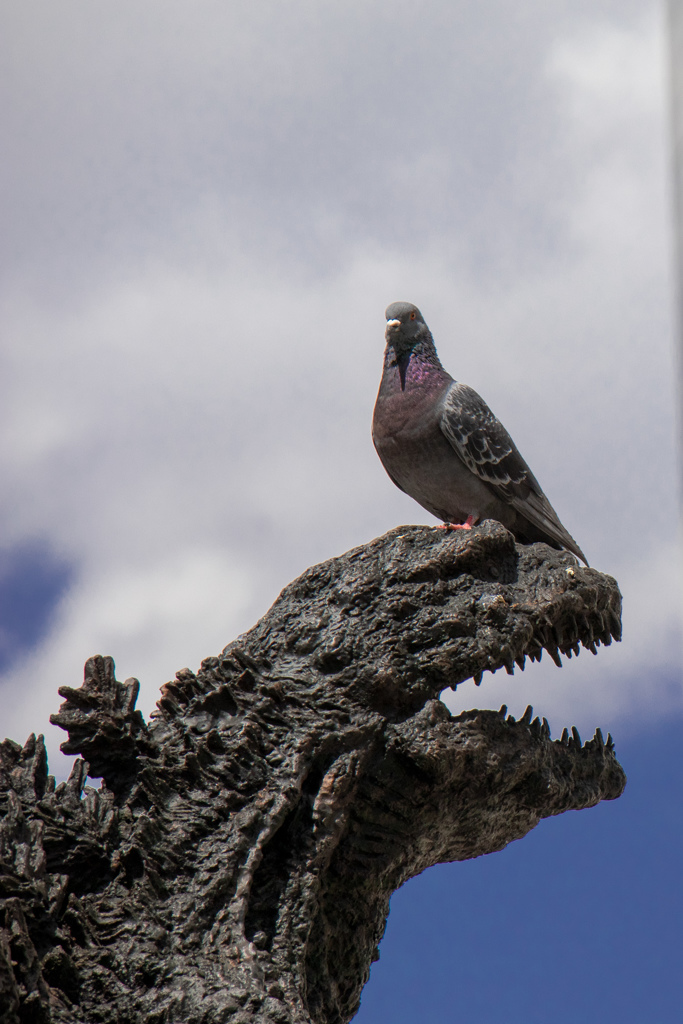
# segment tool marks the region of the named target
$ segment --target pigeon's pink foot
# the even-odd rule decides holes
[[[448,530],[471,530],[475,522],[476,517],[472,514],[467,517],[465,522],[461,524],[446,523],[440,524],[437,528]]]

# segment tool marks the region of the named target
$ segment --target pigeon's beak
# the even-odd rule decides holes
[[[385,333],[385,337],[388,343],[391,338],[396,336],[397,330],[401,325],[401,321],[398,319],[392,319],[387,321],[386,326]]]

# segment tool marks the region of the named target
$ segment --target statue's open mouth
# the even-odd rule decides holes
[[[621,640],[621,596],[615,580],[595,570],[578,566],[574,558],[566,552],[552,553],[552,568],[547,559],[539,578],[538,545],[516,545],[516,569],[509,567],[499,578],[500,566],[491,565],[496,593],[484,592],[477,598],[475,606],[491,629],[491,637],[486,637],[486,627],[478,629],[478,637],[484,641],[473,657],[481,667],[475,667],[470,677],[478,687],[485,671],[495,672],[503,667],[511,676],[517,667],[523,671],[527,660],[541,662],[544,650],[559,668],[563,658],[577,657],[582,647],[596,656],[599,647]],[[533,707],[528,706],[519,722],[529,726],[538,736],[550,740],[550,728],[546,719],[533,718]],[[565,729],[557,741],[566,747],[580,749],[582,745],[577,728]],[[606,741],[598,727],[590,743],[597,748],[613,749],[612,737],[608,734]],[[516,721],[504,704],[499,713],[512,725]],[[535,580],[533,596],[529,597],[528,582],[532,573]],[[478,538],[473,541],[476,550],[480,543]]]

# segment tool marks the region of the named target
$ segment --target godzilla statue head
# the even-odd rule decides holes
[[[194,672],[184,669],[164,688],[149,725],[135,709],[138,681],[116,682],[112,658],[91,658],[80,689],[60,688],[65,702],[53,721],[70,733],[62,750],[81,755],[68,782],[54,788],[41,741],[0,746],[0,854],[4,919],[0,919],[0,996],[10,1008],[6,1022],[30,1020],[68,1022],[282,1022],[342,1024],[354,1014],[386,921],[391,892],[431,864],[490,853],[525,835],[541,818],[617,797],[626,782],[611,745],[600,733],[582,746],[576,730],[553,741],[546,720],[475,710],[453,717],[438,697],[442,689],[504,666],[509,672],[546,652],[555,660],[620,638],[620,596],[615,581],[542,544],[519,546],[501,525],[489,521],[463,535],[407,526],[311,569],[287,587],[260,623]],[[83,787],[87,775],[104,780],[99,791]]]

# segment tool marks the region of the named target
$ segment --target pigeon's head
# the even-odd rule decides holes
[[[386,331],[386,341],[393,346],[396,351],[410,351],[421,341],[431,337],[427,326],[418,307],[411,303],[402,301],[391,303],[387,308],[385,315],[387,320]]]

